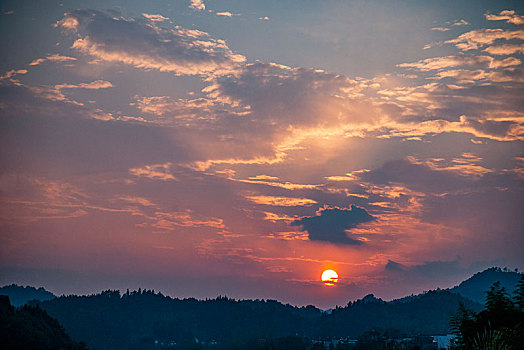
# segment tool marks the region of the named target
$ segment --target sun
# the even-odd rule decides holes
[[[338,283],[338,275],[336,271],[332,270],[324,270],[321,276],[321,280],[323,281],[326,286],[333,286]]]

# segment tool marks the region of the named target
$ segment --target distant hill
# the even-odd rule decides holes
[[[516,289],[521,273],[505,270],[498,267],[493,267],[477,273],[470,278],[464,281],[457,286],[448,290],[454,293],[457,293],[481,304],[485,303],[486,292],[489,290],[493,283],[499,281],[501,286],[505,288],[510,295]]]
[[[2,349],[9,350],[22,350],[26,349],[43,350],[69,349],[74,350],[81,350],[86,349],[85,344],[74,342],[65,332],[63,328],[56,319],[51,318],[46,312],[38,307],[26,305],[16,310],[11,304],[8,297],[4,295],[0,295],[0,337],[2,345]]]
[[[17,306],[21,306],[25,304],[29,301],[35,300],[42,301],[50,300],[56,298],[54,294],[48,291],[41,287],[37,289],[33,287],[29,286],[24,287],[13,284],[1,287],[0,288],[0,295],[7,295],[10,300],[12,305]]]
[[[168,297],[152,291],[139,290],[121,295],[119,291],[106,291],[99,294],[87,296],[65,296],[40,303],[41,308],[60,321],[71,336],[86,343],[92,349],[145,349],[152,348],[156,341],[166,344],[176,343],[184,349],[191,346],[197,340],[200,345],[216,341],[223,345],[267,337],[279,337],[291,335],[305,336],[312,334],[315,323],[320,318],[322,311],[312,306],[299,308],[272,300],[247,300],[239,301],[223,297],[209,300],[179,299]]]
[[[150,290],[139,290],[122,294],[118,291],[109,291],[87,296],[63,296],[36,303],[44,310],[59,321],[73,338],[85,342],[91,349],[155,349],[165,347],[176,349],[196,348],[203,349],[255,349],[254,344],[271,344],[272,338],[276,342],[300,342],[304,340],[346,338],[357,339],[372,330],[381,330],[388,334],[396,334],[398,338],[417,336],[443,335],[450,332],[450,318],[456,313],[460,303],[470,310],[477,312],[483,308],[485,292],[498,280],[511,294],[521,274],[497,268],[491,268],[475,275],[454,288],[447,290],[436,290],[387,302],[370,294],[345,306],[325,312],[313,306],[301,307],[286,305],[274,300],[236,300],[225,297],[205,300],[172,298]],[[17,290],[22,287],[8,286]],[[259,343],[269,339],[270,343]],[[243,347],[238,344],[250,344]]]
[[[480,311],[481,305],[449,291],[433,291],[398,302],[386,302],[371,295],[334,310],[329,315],[312,306],[298,308],[272,300],[235,300],[223,297],[211,300],[175,299],[150,291],[133,292],[120,295],[119,291],[107,291],[97,295],[60,297],[40,304],[48,313],[59,320],[71,336],[87,343],[90,348],[102,349],[147,349],[155,340],[167,344],[172,343],[189,345],[197,338],[201,344],[216,342],[225,348],[254,339],[275,338],[292,335],[314,339],[325,337],[358,337],[365,331],[376,328],[394,329],[403,334],[416,335],[448,334],[450,318],[456,311],[460,302],[473,310]]]
[[[410,335],[443,335],[449,333],[449,323],[451,316],[455,314],[460,303],[464,304],[467,308],[477,311],[481,309],[481,305],[454,293],[444,290],[436,290],[419,295],[388,302],[376,298],[372,295],[368,295],[361,300],[350,302],[346,307],[334,309],[330,315],[325,315],[319,324],[321,336],[338,337],[357,337],[366,331],[372,329],[394,329],[402,333]]]

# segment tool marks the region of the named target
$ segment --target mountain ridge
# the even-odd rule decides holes
[[[460,290],[483,289],[487,291],[494,282],[501,281],[502,286],[508,285],[508,293],[515,278],[522,275],[498,268],[491,268],[474,275],[453,288],[439,289],[386,302],[372,294],[326,312],[312,305],[299,307],[272,300],[237,300],[221,296],[214,299],[198,300],[194,298],[177,299],[149,289],[123,293],[117,290],[109,290],[96,294],[84,296],[68,295],[42,301],[32,302],[60,322],[73,339],[84,342],[92,349],[148,349],[155,340],[167,344],[191,344],[197,339],[201,342],[222,344],[226,349],[235,342],[241,343],[252,340],[294,336],[312,339],[356,338],[373,329],[392,330],[398,334],[418,336],[443,335],[449,333],[450,318],[456,313],[460,304],[476,312],[482,308],[482,304],[454,291]]]

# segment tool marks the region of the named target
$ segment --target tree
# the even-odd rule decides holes
[[[517,307],[521,312],[524,312],[524,274],[522,274],[520,279],[517,285],[517,289],[514,293],[515,295],[515,299]]]
[[[517,302],[515,305],[508,296],[504,288],[501,287],[499,282],[494,283],[487,293],[485,309],[477,313],[466,309],[462,304],[456,315],[452,318],[451,327],[453,331],[457,336],[457,347],[460,349],[524,349],[524,342],[522,335],[524,332],[524,311],[520,306],[524,288],[523,277],[515,294]]]

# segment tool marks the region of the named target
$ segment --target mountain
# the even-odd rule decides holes
[[[33,287],[29,286],[24,287],[13,284],[1,287],[0,288],[0,295],[7,295],[10,300],[12,305],[17,306],[21,306],[25,304],[29,301],[35,300],[42,301],[50,300],[56,298],[54,294],[48,291],[41,287],[37,289]]]
[[[511,271],[497,267],[493,267],[477,273],[470,278],[464,281],[457,286],[448,290],[461,295],[479,303],[484,304],[486,295],[486,293],[495,282],[499,281],[501,286],[510,294],[516,289],[521,273]]]
[[[4,295],[0,295],[0,337],[2,345],[2,349],[9,350],[47,350],[64,349],[79,350],[86,349],[85,344],[74,342],[65,332],[63,328],[56,319],[51,318],[48,314],[37,306],[33,306],[25,305],[17,309],[11,305],[8,297]]]

